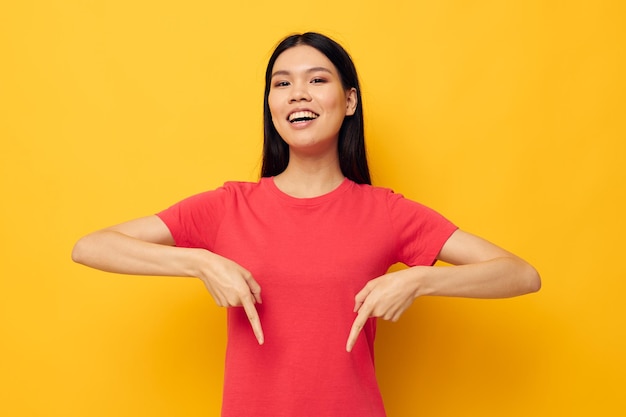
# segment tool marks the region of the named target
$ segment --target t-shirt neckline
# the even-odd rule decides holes
[[[326,193],[319,196],[303,198],[295,197],[285,193],[277,187],[274,181],[274,177],[261,177],[261,183],[267,186],[271,192],[279,197],[280,199],[293,205],[304,206],[309,206],[318,205],[337,198],[351,187],[353,183],[348,178],[344,178],[342,182],[334,189]]]

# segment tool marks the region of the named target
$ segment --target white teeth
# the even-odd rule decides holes
[[[289,121],[292,122],[300,121],[300,119],[315,119],[319,116],[318,115],[312,112],[308,111],[300,111],[292,113],[291,113],[288,118]]]

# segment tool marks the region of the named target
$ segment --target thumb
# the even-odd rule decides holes
[[[357,293],[355,297],[355,301],[354,312],[358,312],[361,306],[371,292],[371,281],[367,283],[363,289]]]
[[[261,294],[261,288],[257,281],[253,278],[251,274],[247,274],[245,277],[246,282],[254,298],[257,303],[262,303]]]

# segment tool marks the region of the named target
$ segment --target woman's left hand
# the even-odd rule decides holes
[[[349,353],[351,351],[361,330],[369,318],[373,317],[377,317],[395,322],[413,302],[418,295],[418,281],[415,277],[416,272],[416,268],[411,268],[383,275],[368,282],[365,286],[355,297],[355,303],[354,312],[358,313],[356,318],[353,323],[347,343],[346,348]]]
[[[403,270],[387,274],[372,280],[356,295],[354,311],[358,313],[351,329],[346,348],[351,351],[362,328],[370,317],[378,317],[395,322],[417,297],[427,295],[449,296],[473,298],[501,298],[512,297],[538,291],[541,286],[541,280],[536,270],[529,264],[515,255],[481,238],[457,229],[448,239],[436,258],[454,266],[447,267],[425,266],[416,266]]]

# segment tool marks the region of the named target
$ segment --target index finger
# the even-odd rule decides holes
[[[253,302],[252,302],[251,298],[246,297],[246,298],[242,300],[242,305],[244,309],[249,320],[256,338],[259,344],[262,345],[264,342],[264,337],[263,332],[258,314]]]
[[[348,339],[346,347],[347,352],[351,352],[360,332],[369,318],[371,312],[371,308],[363,308],[364,306],[362,305],[353,323]]]

